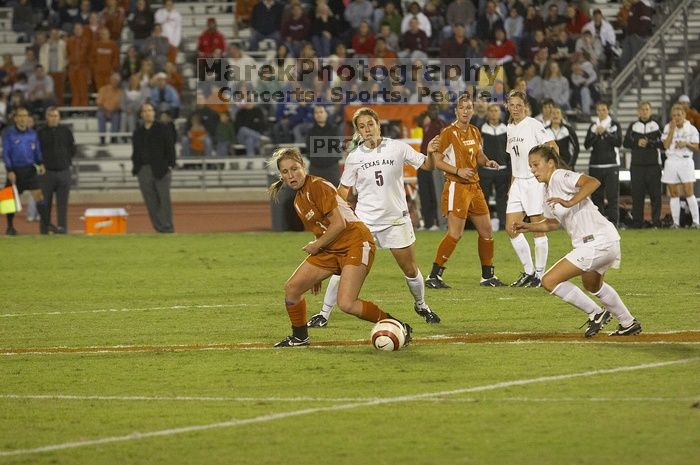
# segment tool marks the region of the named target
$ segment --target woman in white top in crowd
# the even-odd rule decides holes
[[[545,145],[540,145],[529,151],[529,165],[536,179],[545,185],[544,219],[530,223],[517,222],[512,226],[516,232],[545,232],[555,230],[561,226],[570,235],[574,249],[550,268],[542,278],[542,287],[551,293],[586,313],[589,317],[585,337],[595,336],[614,314],[619,321],[619,327],[609,336],[627,336],[642,332],[641,324],[631,314],[614,288],[604,282],[604,275],[609,268],[618,268],[621,256],[620,247],[620,237],[614,225],[604,217],[590,199],[590,195],[601,183],[595,178],[562,168],[563,164],[555,150]],[[581,276],[583,287],[602,302],[603,308],[598,305],[578,287],[568,281],[577,276]]]
[[[535,261],[533,265],[530,246],[524,235],[513,230],[513,223],[523,221],[526,215],[534,222],[543,219],[542,212],[544,186],[534,178],[528,167],[528,152],[535,146],[546,143],[558,152],[557,144],[539,121],[529,116],[527,95],[519,91],[511,91],[507,103],[510,114],[510,120],[507,126],[507,143],[506,150],[511,157],[512,173],[512,181],[508,196],[508,202],[506,212],[506,230],[510,236],[512,245],[523,266],[523,272],[516,281],[511,284],[512,287],[539,287],[545,269],[548,253],[548,241],[545,232],[534,232]]]
[[[700,220],[698,204],[693,191],[695,180],[693,152],[698,150],[700,140],[698,131],[686,118],[686,110],[681,104],[674,104],[671,113],[672,120],[664,128],[661,139],[667,152],[661,181],[668,185],[670,196],[670,205],[674,228],[680,227],[680,199],[681,195],[686,199],[692,216],[693,228],[700,228]]]
[[[403,173],[404,163],[429,171],[435,167],[432,158],[418,152],[406,143],[381,136],[379,118],[374,110],[364,107],[355,112],[352,120],[355,131],[354,141],[361,142],[347,157],[337,194],[346,200],[354,189],[358,193],[355,213],[367,226],[374,237],[378,249],[389,249],[403,272],[409,289],[414,299],[414,310],[430,324],[439,323],[440,319],[425,302],[425,288],[424,279],[416,263],[415,236],[407,207]],[[336,300],[338,277],[334,275],[328,283],[322,312],[312,317],[308,323],[309,327],[321,327],[326,326],[330,312]]]

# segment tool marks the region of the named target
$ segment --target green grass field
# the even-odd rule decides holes
[[[536,333],[582,335],[585,315],[539,289],[480,289],[475,232],[466,233],[444,275],[452,290],[428,290],[428,303],[444,318],[441,325],[427,326],[413,312],[411,299],[400,272],[388,252],[379,252],[362,294],[414,327],[415,344],[393,354],[374,351],[367,341],[371,325],[335,310],[328,328],[311,330],[313,347],[296,349],[269,348],[290,332],[281,292],[285,281],[304,256],[301,247],[312,237],[307,233],[282,233],[96,237],[70,236],[0,238],[0,464],[331,464],[695,464],[700,452],[700,372],[700,234],[696,231],[623,231],[623,268],[611,271],[607,277],[645,328],[642,336],[658,332],[659,342],[640,337],[634,342],[605,343],[613,322],[595,339],[571,338],[567,341],[524,340]],[[520,271],[506,235],[498,233],[496,247],[497,275],[509,283]],[[423,272],[427,274],[442,233],[418,233],[418,258]],[[570,250],[569,240],[562,231],[550,235],[550,264]],[[508,332],[523,333],[507,342],[471,343],[470,339]],[[322,296],[307,296],[309,316],[319,310]],[[686,335],[686,341],[672,341],[680,332]]]

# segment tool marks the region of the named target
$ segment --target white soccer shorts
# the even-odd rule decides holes
[[[544,195],[545,187],[543,183],[539,183],[535,177],[530,178],[515,178],[509,190],[507,208],[507,213],[524,212],[528,216],[533,216],[543,214]]]
[[[692,157],[685,158],[675,157],[670,157],[665,160],[661,181],[666,184],[693,183],[695,182],[694,162]]]
[[[374,238],[377,249],[383,249],[404,248],[409,246],[415,242],[415,235],[411,221],[406,221],[402,224],[394,225],[384,225],[368,226]]]
[[[564,258],[585,272],[590,271],[595,271],[602,275],[610,268],[619,268],[621,259],[620,241],[616,241],[608,243],[595,245],[587,244],[576,248],[567,254]]]

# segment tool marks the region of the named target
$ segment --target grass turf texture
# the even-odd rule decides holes
[[[281,461],[312,463],[434,463],[553,464],[574,463],[687,464],[700,455],[696,432],[700,411],[690,406],[700,398],[700,362],[544,382],[418,400],[409,396],[494,385],[503,382],[700,357],[698,344],[418,344],[393,354],[375,352],[367,345],[283,350],[162,351],[116,354],[5,355],[0,358],[0,463],[141,463],[271,463]],[[2,240],[3,305],[0,314],[0,348],[15,348],[252,343],[275,343],[290,332],[282,302],[284,281],[304,257],[301,247],[311,236],[307,234],[248,234],[94,237],[16,237]],[[440,326],[427,326],[413,313],[411,297],[389,252],[379,252],[362,294],[414,326],[416,337],[509,331],[582,333],[583,314],[539,289],[485,289],[477,286],[480,270],[473,231],[462,238],[444,276],[453,289],[427,292],[428,302],[444,319]],[[700,287],[697,264],[700,236],[694,231],[623,231],[623,266],[607,276],[647,332],[700,329]],[[254,418],[288,412],[348,405],[353,407],[206,430],[39,453],[2,456],[3,452],[72,442]],[[367,339],[371,325],[335,311],[328,328],[311,331],[312,341]],[[496,234],[496,273],[506,282],[514,280],[520,268],[505,234]],[[83,396],[224,397],[218,400],[37,399],[10,397],[42,394]],[[418,260],[427,275],[441,233],[418,234]],[[550,264],[570,250],[567,236],[560,232],[550,235]],[[402,402],[357,407],[358,399],[410,397]],[[319,309],[322,296],[307,296],[309,316]]]

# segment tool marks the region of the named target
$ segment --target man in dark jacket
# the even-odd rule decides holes
[[[507,127],[501,120],[501,107],[497,104],[493,103],[488,105],[487,120],[479,129],[482,137],[483,151],[489,159],[494,160],[500,165],[498,169],[479,167],[479,175],[481,187],[488,204],[493,190],[495,188],[495,196],[497,216],[499,223],[499,229],[504,230],[506,223],[506,212],[508,191],[510,187],[512,173],[510,155],[506,152],[507,136]]]
[[[138,176],[139,186],[149,213],[150,219],[155,230],[162,233],[174,233],[170,195],[170,188],[172,175],[171,171],[175,164],[175,147],[172,133],[165,124],[155,121],[155,107],[149,103],[144,103],[141,109],[141,116],[144,122],[133,132],[132,143],[133,148],[132,159],[133,165],[132,174]]]
[[[71,184],[71,165],[76,149],[73,134],[67,126],[60,124],[60,115],[56,106],[47,108],[46,115],[47,124],[39,130],[38,134],[46,171],[40,179],[44,198],[46,202],[46,210],[47,222],[50,223],[53,195],[56,194],[57,217],[57,226],[49,225],[49,229],[58,234],[66,234],[67,228],[67,213],[69,196]]]
[[[322,177],[335,186],[338,186],[340,181],[340,173],[339,164],[342,154],[342,145],[339,137],[337,128],[328,122],[328,114],[324,105],[316,105],[313,110],[314,124],[309,131],[306,141],[306,148],[310,163],[309,170],[309,174]]]
[[[617,227],[619,219],[619,170],[620,164],[619,149],[622,144],[622,132],[619,124],[610,117],[607,103],[600,102],[596,104],[597,117],[588,130],[584,145],[586,149],[592,149],[589,164],[589,175],[599,180],[601,184],[591,196],[592,200],[602,214]],[[607,209],[604,203],[607,199]]]
[[[661,227],[660,215],[661,211],[662,188],[661,177],[662,171],[660,161],[660,149],[662,148],[661,129],[657,121],[653,120],[651,116],[652,112],[651,103],[642,100],[639,104],[638,111],[639,119],[630,124],[624,139],[624,147],[631,150],[631,162],[630,166],[631,176],[632,208],[633,227],[638,228],[644,227],[644,206],[645,194],[649,195],[651,203],[651,218],[653,227]]]

